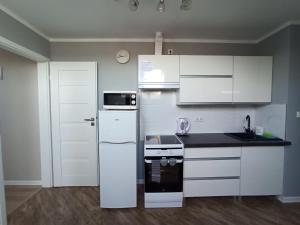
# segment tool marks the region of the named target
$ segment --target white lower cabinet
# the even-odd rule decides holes
[[[238,196],[240,191],[240,163],[241,147],[232,147],[224,148],[186,148],[185,151],[184,174],[184,184],[183,189],[184,193],[184,197],[193,197],[216,196]]]
[[[252,196],[275,195],[282,195],[284,155],[284,146],[275,146],[265,147],[257,146],[255,147],[230,147],[208,148],[185,148],[184,177],[184,183],[183,187],[184,197],[226,196]]]
[[[241,176],[241,196],[264,195],[282,195],[283,176],[284,156],[284,147],[242,147]]]

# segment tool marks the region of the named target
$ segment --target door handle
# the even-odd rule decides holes
[[[93,118],[85,119],[83,120],[87,122],[91,122],[95,121],[95,118],[91,117]]]

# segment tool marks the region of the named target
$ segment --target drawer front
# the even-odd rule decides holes
[[[180,78],[180,82],[179,101],[182,103],[197,103],[220,102],[232,102],[232,78],[203,78]]]
[[[238,196],[239,194],[239,188],[240,180],[238,179],[226,179],[224,180],[185,180],[184,183],[184,197],[196,197],[215,196]]]
[[[240,157],[241,155],[241,147],[227,147],[223,148],[221,147],[218,147],[214,148],[185,148],[185,152],[184,155],[185,159],[200,158],[213,158],[232,157]]]
[[[185,161],[184,164],[184,178],[197,178],[218,177],[239,177],[240,175],[240,159],[233,159],[229,160],[201,160]]]
[[[180,58],[180,75],[184,76],[187,75],[196,75],[220,76],[233,75],[233,56],[219,56],[199,55],[181,55]]]

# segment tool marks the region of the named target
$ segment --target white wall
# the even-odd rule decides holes
[[[40,180],[40,161],[39,138],[38,113],[38,97],[37,74],[37,70],[36,63],[21,57],[0,49],[0,64],[3,68],[4,80],[0,80],[0,134],[2,137],[2,145],[4,169],[4,176],[5,180],[16,180],[20,181],[29,180]]]
[[[177,117],[186,117],[190,119],[191,123],[191,129],[190,133],[213,133],[236,132],[243,131],[245,116],[250,115],[252,124],[255,124],[255,106],[229,105],[215,105],[181,106],[177,106],[176,103],[177,96],[175,91],[145,91],[140,93],[140,109],[141,127],[140,132],[141,140],[143,140],[144,135],[157,134],[174,134],[176,131],[176,121]],[[201,117],[202,122],[195,121],[197,117]]]

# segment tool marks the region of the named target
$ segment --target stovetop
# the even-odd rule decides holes
[[[148,145],[173,145],[182,144],[175,135],[154,135],[150,136],[146,136],[145,139],[145,144]]]
[[[182,142],[174,135],[152,135],[148,136],[145,136],[144,157],[150,156],[154,156],[152,157],[161,156],[183,156],[184,148],[184,146]]]

